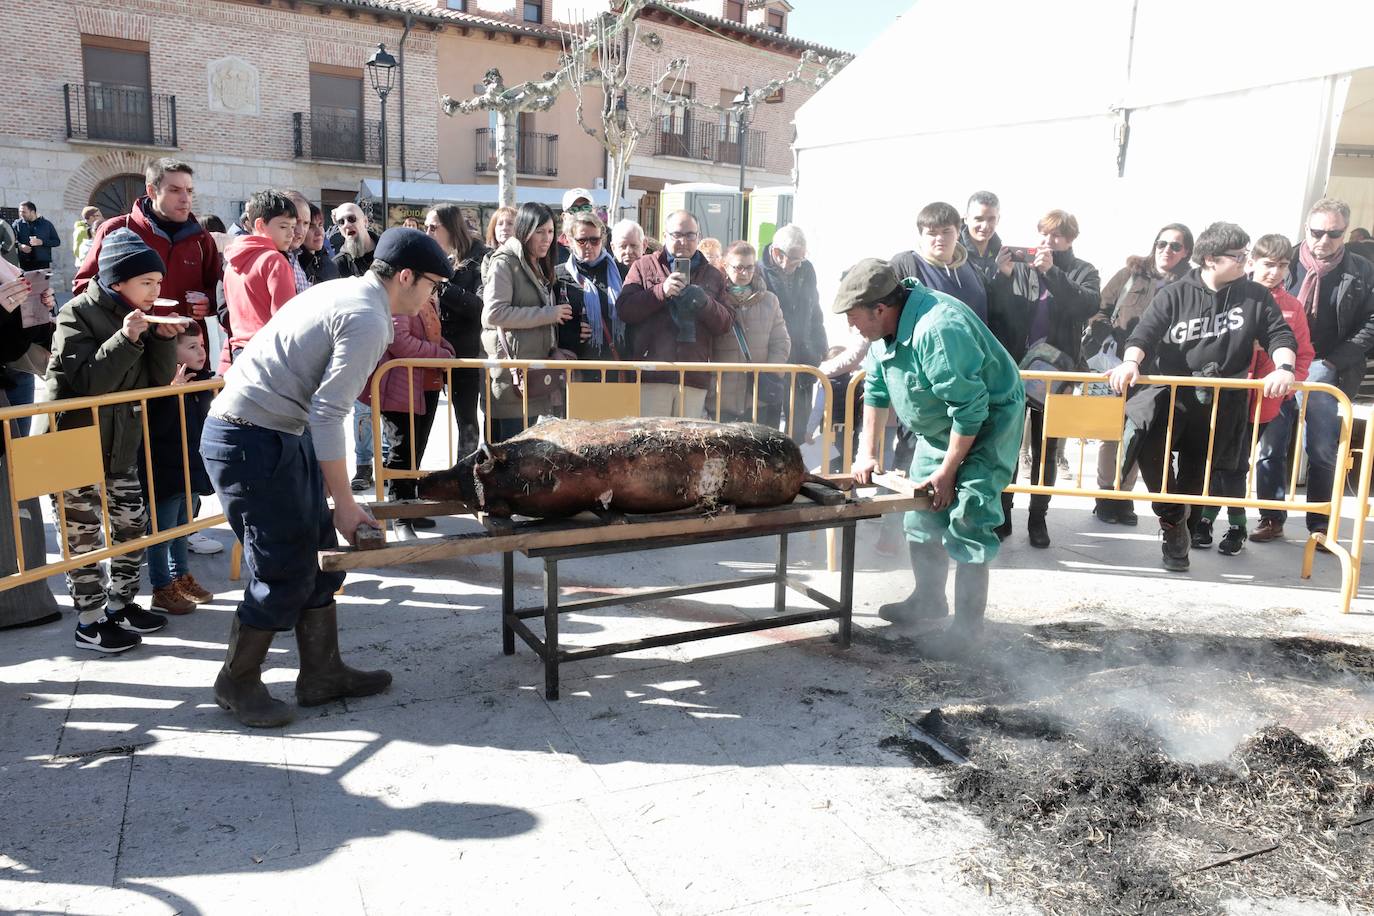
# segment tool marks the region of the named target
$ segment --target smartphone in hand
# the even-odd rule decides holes
[[[673,260],[673,272],[682,274],[684,277],[684,283],[690,285],[691,281],[690,275],[691,267],[691,259],[675,257]]]

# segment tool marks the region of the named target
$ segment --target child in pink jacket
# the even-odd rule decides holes
[[[245,208],[253,232],[236,240],[225,252],[224,288],[228,335],[219,365],[219,374],[224,375],[238,354],[277,311],[296,295],[294,272],[284,254],[292,242],[297,216],[295,203],[279,191],[267,190],[254,193]]]

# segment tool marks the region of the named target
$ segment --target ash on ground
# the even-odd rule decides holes
[[[1090,623],[993,630],[983,648],[958,663],[915,658],[894,717],[895,733],[882,744],[946,775],[943,798],[977,812],[998,841],[992,856],[969,856],[965,874],[977,885],[1029,901],[1049,914],[1221,912],[1230,900],[1273,899],[1320,901],[1356,912],[1374,912],[1374,652],[1354,646],[1312,639],[1272,639],[1108,629]]]

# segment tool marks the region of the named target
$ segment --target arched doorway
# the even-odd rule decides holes
[[[120,174],[101,182],[91,195],[90,204],[98,207],[106,218],[122,215],[130,212],[134,202],[145,193],[144,176],[137,174]]]

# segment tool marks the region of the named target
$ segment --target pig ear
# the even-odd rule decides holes
[[[490,464],[493,460],[493,455],[487,442],[483,441],[478,445],[477,452],[478,459],[477,464],[481,465]]]

